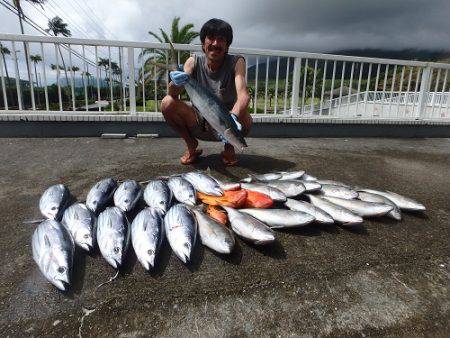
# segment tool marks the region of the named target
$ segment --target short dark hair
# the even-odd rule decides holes
[[[233,38],[233,33],[232,28],[230,24],[220,19],[214,18],[207,21],[202,27],[200,31],[200,39],[203,44],[207,36],[214,37],[223,37],[226,41],[228,45],[231,45]]]

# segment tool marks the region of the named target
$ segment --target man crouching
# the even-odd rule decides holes
[[[249,133],[252,123],[252,119],[248,111],[249,99],[245,78],[246,66],[244,58],[238,55],[229,55],[228,50],[233,38],[233,34],[231,26],[223,20],[217,19],[211,19],[202,26],[200,33],[200,37],[202,45],[203,55],[189,57],[184,65],[184,72],[210,90],[224,105],[241,125],[244,137]],[[198,148],[198,139],[209,141],[219,141],[217,134],[205,119],[201,116],[196,107],[178,99],[183,85],[187,82],[186,77],[171,77],[172,81],[169,84],[169,93],[162,101],[161,110],[168,124],[179,133],[186,143],[187,150],[180,160],[182,164],[191,164],[201,155],[202,150]],[[225,165],[230,166],[238,163],[233,145],[225,143],[221,158]]]

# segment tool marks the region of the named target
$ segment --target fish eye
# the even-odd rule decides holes
[[[97,201],[95,200],[92,202],[95,206],[97,203]]]
[[[164,201],[160,201],[159,203],[160,205],[164,205]]]
[[[127,203],[130,201],[127,199],[125,199],[124,202]]]
[[[154,253],[155,252],[151,249],[150,249],[146,252],[150,255],[153,255]]]
[[[190,246],[188,242],[186,242],[183,244],[185,248],[189,248]]]
[[[66,268],[65,270],[65,267],[60,266],[59,268],[58,266],[57,272],[61,274],[65,272]]]
[[[115,254],[118,254],[120,252],[120,248],[118,247],[114,247],[113,251],[114,251]]]
[[[52,210],[56,210],[57,208],[58,207],[54,206],[50,209]]]
[[[86,239],[90,238],[90,234],[85,234],[83,237]]]

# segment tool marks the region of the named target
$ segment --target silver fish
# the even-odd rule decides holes
[[[282,171],[278,173],[282,175],[281,176],[279,179],[280,180],[291,180],[300,179],[305,173],[305,171],[301,170],[297,170],[299,171],[290,171],[292,172]]]
[[[208,195],[217,196],[223,196],[223,191],[215,180],[208,175],[201,172],[191,172],[182,174],[182,178],[189,182],[193,186],[195,190],[203,193]]]
[[[361,200],[356,200],[358,199],[352,200],[344,199],[335,197],[323,196],[323,198],[335,204],[345,208],[362,217],[375,217],[382,216],[386,214],[393,209],[392,206],[386,204],[366,202]]]
[[[97,240],[100,251],[105,260],[115,269],[119,268],[123,263],[129,245],[130,237],[129,225],[126,217],[122,210],[117,207],[108,207],[102,212],[100,214],[97,221]]]
[[[317,181],[317,178],[313,176],[308,174],[309,173],[304,173],[306,174],[302,175],[303,176],[299,178],[302,180],[311,181]]]
[[[230,182],[225,182],[216,178],[213,177],[214,179],[219,185],[222,190],[237,190],[241,188],[241,184],[240,183]]]
[[[241,212],[235,209],[227,207],[223,207],[227,212],[231,227],[234,232],[241,237],[259,245],[267,244],[271,243],[275,241],[275,236],[273,231],[265,224],[253,217],[247,214]]]
[[[164,228],[162,224],[163,220],[163,215],[159,209],[148,207],[140,212],[134,219],[131,225],[131,238],[133,247],[137,257],[143,267],[147,270],[154,266],[156,256],[160,247],[164,236],[163,231]]]
[[[117,188],[117,181],[112,178],[107,178],[99,181],[92,187],[88,193],[86,200],[86,205],[90,210],[96,214],[102,210],[111,200],[115,191]]]
[[[358,198],[363,201],[375,203],[382,203],[393,206],[393,210],[392,210],[386,214],[389,217],[399,221],[402,219],[401,211],[400,210],[392,201],[385,197],[380,195],[362,191],[358,191]]]
[[[284,193],[286,197],[293,197],[297,196],[301,194],[306,190],[304,185],[300,181],[294,180],[271,180],[264,182],[267,185],[277,189],[283,192]]]
[[[139,200],[142,194],[142,190],[140,184],[134,180],[127,180],[120,184],[115,192],[113,197],[115,206],[119,207],[122,211],[127,212],[131,211]]]
[[[337,197],[347,199],[354,199],[358,197],[358,193],[355,190],[347,188],[342,186],[327,184],[322,184],[322,186],[319,192],[322,196]]]
[[[58,222],[54,220],[46,220],[38,225],[33,234],[32,239],[32,246],[33,258],[40,270],[47,280],[59,289],[65,291],[70,283],[73,264],[73,259],[75,247],[73,239],[68,230]]]
[[[351,189],[351,186],[341,182],[332,180],[325,180],[319,179],[315,181],[322,185],[333,185],[340,186]]]
[[[144,196],[143,194],[144,199],[148,206],[155,208],[159,210],[164,214],[168,211],[171,205],[172,201],[172,193],[169,187],[165,181],[161,180],[154,180],[149,182],[144,191]]]
[[[191,254],[195,245],[197,234],[197,224],[195,219],[186,205],[180,204],[175,204],[168,211],[164,218],[164,224],[166,236],[172,249],[179,259],[184,263],[190,260]]]
[[[67,206],[70,195],[69,190],[62,184],[56,184],[58,185],[53,185],[46,189],[40,199],[39,203],[39,207],[41,212],[43,216],[49,219],[53,219],[60,220],[63,214],[65,207]]]
[[[170,177],[167,183],[174,196],[176,200],[187,205],[194,206],[196,202],[196,193],[194,187],[187,181],[181,177],[177,176],[172,176],[174,177]]]
[[[248,209],[240,209],[239,211],[250,215],[257,219],[266,224],[273,229],[278,228],[290,228],[303,226],[308,224],[314,221],[315,217],[310,214],[304,212],[298,211],[289,210],[281,209],[264,209],[250,208]]]
[[[397,205],[397,207],[403,210],[414,211],[425,211],[426,207],[422,204],[415,200],[390,191],[381,191],[369,189],[359,189],[362,191],[380,195],[385,197],[387,198]]]
[[[305,192],[307,192],[316,191],[321,189],[322,185],[317,182],[313,181],[301,180],[297,180],[300,182],[305,186]]]
[[[262,193],[268,196],[273,200],[282,202],[286,201],[286,196],[282,191],[278,189],[264,184],[258,183],[241,183],[241,188],[245,189]]]
[[[188,82],[184,86],[191,100],[192,104],[196,107],[199,112],[215,131],[221,135],[232,145],[236,148],[242,151],[247,145],[242,134],[237,128],[237,126],[230,114],[229,110],[225,108],[222,102],[212,93],[193,78],[189,78]]]
[[[334,219],[330,215],[324,211],[307,202],[291,199],[288,198],[285,204],[288,208],[295,211],[299,211],[307,213],[315,217],[315,221],[319,223],[330,224],[334,223]]]
[[[355,225],[359,224],[363,222],[363,220],[361,216],[355,214],[349,210],[345,208],[330,202],[320,197],[315,196],[311,195],[308,195],[312,204],[317,207],[321,209],[330,215],[335,221],[340,223],[344,225]]]
[[[245,182],[246,183],[262,181],[275,180],[282,178],[282,173],[275,172],[275,173],[255,174],[251,174],[246,178],[242,179],[241,182]]]
[[[223,225],[219,223],[203,212],[194,208],[191,210],[194,214],[197,221],[199,234],[202,244],[219,253],[226,254],[231,253],[233,249],[235,244],[235,240],[232,231]]]
[[[76,203],[67,208],[64,213],[62,220],[62,224],[68,229],[72,236],[76,245],[89,252],[94,247],[95,243],[95,230],[94,228],[95,220],[91,211],[87,208],[85,204],[80,203]]]

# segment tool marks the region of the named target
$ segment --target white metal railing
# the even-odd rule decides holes
[[[247,62],[247,81],[251,99],[250,109],[253,114],[280,115],[307,118],[333,118],[436,119],[441,120],[450,118],[449,95],[449,64],[298,52],[254,49],[230,48],[230,53],[243,55]],[[163,71],[162,81],[157,81],[156,68],[147,62],[150,56],[167,63],[168,44],[54,37],[0,34],[0,43],[10,50],[10,54],[0,58],[0,113],[43,113],[134,114],[140,112],[159,114],[160,103],[167,91],[167,72]],[[191,53],[202,52],[199,45],[174,45],[177,55],[178,62],[183,62]],[[41,55],[42,62],[33,62],[29,57],[34,54]]]

